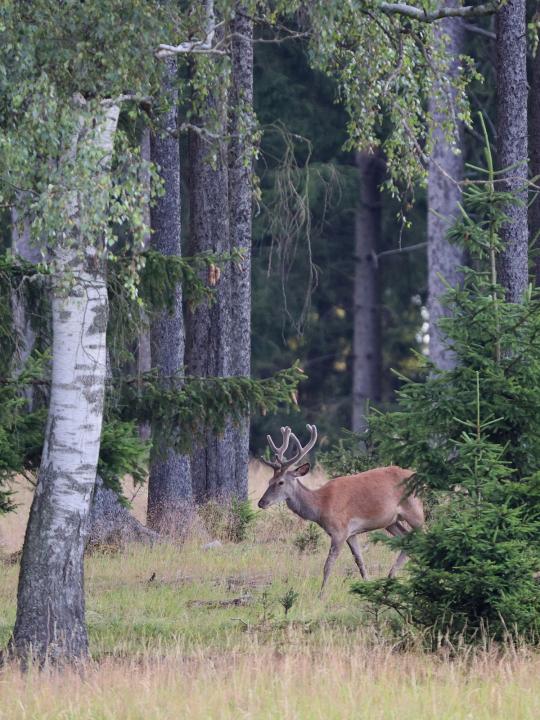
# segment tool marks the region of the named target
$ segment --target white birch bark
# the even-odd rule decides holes
[[[58,271],[53,282],[52,314],[53,318],[53,353],[50,403],[40,471],[25,538],[19,581],[16,623],[10,645],[11,652],[25,661],[30,656],[39,663],[85,658],[88,650],[85,616],[83,574],[83,555],[100,445],[106,372],[106,337],[108,302],[103,263],[91,238],[81,237],[79,222],[85,201],[91,202],[99,188],[106,188],[107,184],[98,182],[109,169],[119,111],[118,105],[111,105],[103,117],[81,120],[77,137],[70,150],[71,158],[76,157],[83,143],[93,143],[96,150],[95,185],[84,199],[74,192],[69,199],[70,210],[66,234],[71,239],[59,244],[55,251]]]

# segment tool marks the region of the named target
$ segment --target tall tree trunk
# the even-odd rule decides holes
[[[453,287],[461,282],[461,274],[458,268],[466,262],[463,248],[448,241],[446,235],[455,219],[461,194],[460,182],[463,178],[463,156],[454,152],[456,146],[460,151],[463,146],[463,126],[459,123],[454,144],[449,140],[442,129],[442,125],[449,112],[449,81],[442,82],[430,99],[429,110],[432,120],[432,137],[433,147],[430,159],[428,181],[428,212],[427,225],[428,247],[428,303],[430,327],[429,353],[432,361],[441,371],[455,367],[455,355],[445,344],[444,336],[438,321],[447,314],[441,300],[446,291],[442,278]],[[438,44],[444,36],[448,37],[446,52],[448,60],[448,78],[450,82],[459,74],[460,55],[463,51],[464,29],[460,20],[446,19],[435,25],[434,31]]]
[[[529,94],[530,110],[529,144],[530,148],[530,172],[533,178],[540,178],[540,42],[531,65],[531,85]],[[529,209],[530,236],[533,241],[536,252],[535,261],[535,272],[536,286],[540,286],[540,192],[535,198]],[[536,179],[536,187],[540,186],[540,180]]]
[[[353,385],[352,428],[354,432],[364,432],[367,426],[366,414],[369,402],[379,402],[381,391],[380,305],[378,272],[376,260],[376,254],[379,247],[381,230],[381,196],[379,188],[383,178],[384,164],[379,155],[359,151],[356,155],[356,164],[359,169],[360,181],[359,201],[355,217],[355,259],[353,335]]]
[[[232,24],[232,82],[229,98],[230,117],[229,190],[231,248],[242,250],[243,260],[232,267],[231,274],[232,313],[231,342],[232,360],[231,375],[250,376],[251,368],[251,254],[252,232],[252,171],[253,133],[255,121],[253,113],[253,23],[242,3],[237,3]],[[248,474],[250,422],[248,415],[234,431],[235,459],[235,474],[230,486],[238,498],[246,499],[248,491]]]
[[[86,238],[67,232],[75,242],[55,247],[60,280],[54,283],[52,302],[53,329],[51,394],[42,460],[24,542],[19,580],[16,621],[9,647],[10,652],[24,661],[30,656],[41,664],[47,661],[71,661],[86,657],[88,648],[83,579],[83,557],[100,444],[106,372],[106,334],[108,311],[107,289],[102,266],[95,254],[87,253]],[[108,169],[120,107],[112,105],[92,132],[92,124],[82,123],[71,153],[76,154],[78,142],[93,142],[102,159],[96,170],[95,189],[100,187],[100,175]],[[81,208],[79,197],[72,197],[69,228],[79,228]],[[91,140],[80,139],[86,130]]]
[[[137,377],[141,379],[143,374],[150,371],[152,366],[150,334],[149,321],[146,313],[141,311],[141,326],[139,329],[137,345]],[[145,225],[149,228],[151,227],[151,181],[150,172],[146,172],[143,180],[146,193],[145,204],[143,209]],[[149,128],[144,128],[141,139],[141,158],[147,162],[151,162],[151,149],[150,132]],[[139,424],[139,432],[141,439],[146,440],[150,439],[151,432],[150,423],[146,421]],[[150,245],[150,232],[145,238],[145,251]]]
[[[190,205],[190,255],[207,251],[222,253],[230,252],[227,154],[225,139],[210,139],[207,134],[190,131],[189,138]],[[187,327],[186,363],[188,374],[200,377],[229,376],[231,371],[231,294],[230,269],[226,266],[216,284],[216,296],[211,304],[204,303],[187,313]],[[198,503],[213,498],[228,497],[236,493],[236,467],[233,426],[228,422],[224,434],[220,437],[208,431],[204,443],[192,453],[192,478],[194,498]],[[225,136],[226,120],[222,110],[227,107],[223,88],[213,87],[207,100],[207,116],[196,119],[197,125],[204,127],[209,125],[213,112],[220,118],[221,135]],[[216,283],[214,274],[211,282]]]
[[[169,106],[161,121],[162,126],[151,138],[151,159],[159,168],[159,172],[164,184],[164,193],[151,209],[151,224],[152,228],[151,247],[166,256],[179,256],[181,252],[180,167],[178,129],[178,116],[177,67],[175,58],[165,60],[163,88]],[[148,491],[148,523],[153,529],[170,534],[181,532],[192,501],[190,462],[188,456],[179,453],[168,445],[158,425],[154,424],[152,431],[153,440]],[[172,387],[180,386],[184,370],[184,328],[181,285],[175,288],[173,310],[162,312],[151,320],[151,349],[152,361],[158,371],[161,382]]]
[[[504,245],[499,264],[499,279],[506,291],[507,300],[516,303],[521,302],[528,284],[528,253],[527,168],[528,141],[527,134],[526,9],[525,0],[509,0],[498,10],[496,18],[497,38],[497,152],[499,169],[507,169],[497,186],[499,190],[512,193],[522,201],[522,205],[510,204],[504,209],[509,219],[500,232]]]

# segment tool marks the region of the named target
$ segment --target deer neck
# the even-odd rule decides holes
[[[306,520],[318,522],[320,517],[320,509],[316,492],[311,490],[305,486],[298,480],[295,485],[294,491],[286,501],[287,506],[297,515]]]

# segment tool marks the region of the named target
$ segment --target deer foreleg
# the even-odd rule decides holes
[[[358,537],[355,535],[348,538],[347,542],[352,553],[361,575],[364,580],[368,579],[367,571],[361,553],[358,541]]]
[[[324,566],[323,576],[323,580],[319,595],[322,596],[325,585],[330,574],[332,568],[342,548],[343,544],[343,540],[337,540],[333,538],[332,539],[329,553]]]

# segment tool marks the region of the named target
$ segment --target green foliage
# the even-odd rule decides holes
[[[137,485],[145,482],[148,470],[148,465],[150,444],[140,439],[138,426],[132,421],[121,421],[115,417],[104,423],[101,437],[100,450],[97,472],[102,478],[106,486],[115,491],[122,500],[123,498],[121,481],[126,474],[130,474]]]
[[[144,374],[142,382],[135,381],[122,383],[119,404],[123,417],[143,421],[151,421],[159,426],[167,440],[168,446],[175,447],[182,452],[189,452],[195,442],[204,439],[204,433],[209,429],[218,433],[224,431],[227,418],[238,421],[248,412],[272,413],[295,405],[297,385],[306,377],[296,362],[292,367],[279,372],[270,377],[257,380],[247,377],[170,378],[165,380],[159,379],[155,372]]]
[[[197,511],[209,533],[214,537],[228,542],[239,543],[244,541],[247,537],[249,529],[253,524],[257,514],[249,500],[243,500],[233,497],[219,500],[211,500],[198,507]]]
[[[230,508],[229,537],[233,542],[241,542],[246,539],[249,528],[253,523],[256,517],[256,512],[253,508],[251,503],[248,499],[243,501],[233,497]]]
[[[300,553],[313,553],[317,551],[321,544],[322,534],[320,528],[316,523],[310,522],[305,528],[297,534],[293,540],[293,545],[297,548]]]
[[[341,435],[335,444],[329,450],[318,453],[317,459],[330,477],[355,474],[375,467],[379,465],[372,446],[368,438],[342,428]]]
[[[261,211],[254,220],[253,279],[253,335],[258,338],[252,349],[254,376],[266,376],[298,359],[310,377],[300,388],[298,425],[316,422],[322,437],[333,443],[341,427],[350,426],[352,361],[354,250],[354,211],[357,205],[360,181],[353,153],[342,150],[347,138],[347,114],[336,101],[336,84],[330,77],[309,67],[307,43],[300,42],[255,44],[255,109],[262,128],[261,158],[256,168],[260,178]],[[397,253],[398,242],[404,246],[417,243],[424,231],[426,213],[422,191],[409,218],[414,221],[414,232],[405,227],[398,241],[396,230],[397,203],[385,193],[382,198],[382,236],[377,252],[385,253],[378,262],[378,279],[380,284],[383,399],[389,402],[400,382],[390,373],[391,366],[409,374],[416,374],[418,361],[410,356],[410,347],[416,347],[425,282],[425,251]],[[291,424],[285,415],[274,418],[257,417],[252,424],[252,447],[262,452],[266,434],[279,425]],[[314,266],[312,276],[309,271],[310,260]]]
[[[451,82],[448,76],[448,58],[445,40],[436,42],[431,24],[417,21],[397,14],[386,14],[370,2],[343,3],[318,0],[309,5],[310,20],[314,28],[310,47],[312,63],[336,79],[341,99],[349,115],[348,131],[350,148],[372,149],[382,143],[390,175],[389,183],[392,188],[413,191],[416,182],[426,178],[425,160],[430,154],[429,124],[434,121],[427,114],[428,99],[436,96],[438,106],[447,108],[444,120],[438,120],[449,137],[455,139],[457,135],[455,122],[459,119],[470,123],[470,113],[465,89],[470,80],[477,77],[472,62],[465,56],[460,57],[460,74]]]
[[[285,617],[287,617],[288,612],[294,605],[299,597],[299,593],[295,591],[290,587],[283,596],[279,598],[279,601],[282,606],[284,610]]]
[[[540,586],[533,577],[540,567],[540,517],[538,468],[540,464],[540,397],[537,391],[540,380],[540,294],[530,292],[519,305],[506,302],[503,288],[497,284],[496,257],[501,245],[498,232],[505,220],[504,209],[513,198],[497,191],[489,147],[486,140],[486,168],[480,180],[465,186],[462,218],[452,231],[452,237],[465,243],[473,260],[473,267],[464,269],[463,285],[448,290],[447,301],[452,314],[443,321],[449,345],[456,354],[457,366],[450,371],[439,371],[426,362],[426,382],[406,382],[399,394],[397,412],[371,416],[371,432],[383,461],[416,468],[415,485],[435,492],[439,502],[426,532],[391,541],[392,546],[403,547],[411,557],[410,576],[405,582],[386,582],[354,587],[356,593],[400,610],[416,625],[429,629],[428,637],[444,636],[474,640],[484,634],[500,640],[510,633],[537,638],[540,620]]]
[[[39,465],[46,415],[45,409],[40,408],[32,412],[29,411],[28,400],[25,390],[31,390],[40,382],[39,378],[43,372],[44,365],[48,362],[48,355],[35,353],[29,360],[16,379],[0,381],[0,514],[13,509],[10,499],[9,481],[14,475],[34,472]]]

